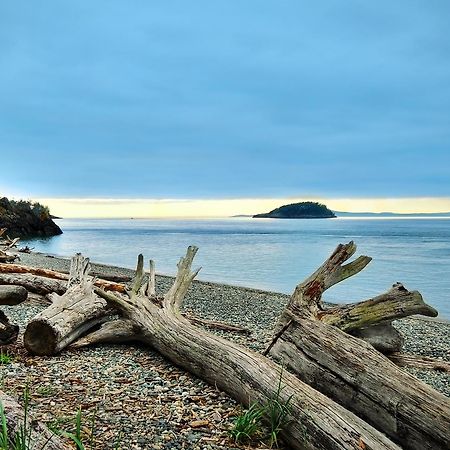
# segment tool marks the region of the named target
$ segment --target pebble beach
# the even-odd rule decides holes
[[[28,383],[31,390],[31,411],[36,418],[55,428],[72,431],[76,412],[81,406],[85,435],[94,427],[95,449],[113,449],[119,440],[121,449],[183,449],[204,450],[244,448],[266,448],[263,444],[252,447],[237,447],[227,435],[234,418],[240,411],[240,407],[225,394],[173,365],[151,349],[138,344],[104,345],[74,350],[69,349],[54,357],[31,357],[24,350],[20,336],[17,343],[5,349],[13,358],[10,364],[0,365],[0,374],[3,390],[18,397]],[[194,281],[185,300],[184,307],[187,312],[201,318],[223,321],[252,330],[250,335],[219,331],[215,332],[257,351],[262,351],[270,340],[274,326],[288,299],[288,295],[202,281]],[[398,321],[394,324],[405,336],[404,353],[429,356],[450,362],[450,322],[413,317]],[[21,326],[22,333],[27,322],[46,306],[45,299],[31,294],[29,299],[19,306],[0,306],[12,322]],[[22,264],[62,271],[69,270],[69,260],[38,253],[20,254]],[[428,370],[404,369],[445,395],[450,396],[450,377],[448,373]],[[92,264],[92,270],[102,275],[133,276],[133,270],[97,264]],[[174,279],[166,276],[157,276],[157,293],[164,293]]]

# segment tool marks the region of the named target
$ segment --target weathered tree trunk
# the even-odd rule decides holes
[[[450,363],[434,358],[408,354],[394,353],[388,355],[388,358],[397,365],[401,367],[410,367],[420,369],[432,370],[449,373],[450,375]]]
[[[99,297],[93,292],[94,280],[88,276],[90,268],[89,260],[78,254],[72,260],[71,271],[66,291],[61,297],[57,294],[51,294],[52,304],[29,322],[24,335],[24,344],[29,352],[38,355],[51,355],[57,353],[81,336],[94,326],[107,320],[106,316],[112,312],[107,307],[106,301]]]
[[[16,433],[21,431],[25,425],[25,430],[30,430],[29,439],[29,444],[26,448],[33,449],[58,450],[69,450],[73,449],[41,423],[32,419],[17,402],[0,390],[0,401],[5,412],[7,428],[9,438],[14,441]],[[8,443],[12,446],[7,448],[13,448],[11,443]]]
[[[0,305],[16,305],[21,303],[27,299],[28,293],[26,289],[22,286],[18,286],[0,285]]]
[[[66,287],[67,283],[59,280],[27,274],[17,273],[0,273],[0,285],[14,285],[21,286],[27,289],[27,291],[41,295],[45,295],[53,293],[62,294],[66,291]]]
[[[26,289],[20,286],[8,286],[0,285],[0,305],[16,305],[26,300],[28,293]],[[10,344],[16,341],[19,331],[19,326],[10,323],[3,311],[0,311],[0,346]]]
[[[425,303],[420,293],[416,291],[409,292],[401,283],[397,283],[387,292],[371,299],[362,302],[338,306],[326,309],[322,302],[322,295],[324,291],[336,284],[358,273],[368,265],[372,258],[365,256],[361,256],[349,263],[342,265],[356,252],[356,245],[352,242],[344,245],[340,244],[326,262],[309,277],[297,286],[277,325],[274,335],[274,341],[278,340],[278,335],[283,333],[283,329],[293,318],[302,317],[317,320],[335,326],[348,333],[366,340],[383,353],[399,352],[404,339],[391,325],[392,321],[401,318],[416,314],[435,317],[439,314],[435,309]]]
[[[122,311],[127,320],[128,327],[135,327],[135,339],[148,344],[175,363],[220,388],[239,401],[245,404],[256,402],[264,403],[273,396],[280,378],[281,367],[263,356],[250,350],[193,326],[181,313],[180,307],[187,289],[198,272],[191,272],[191,264],[197,248],[190,247],[185,258],[180,259],[177,277],[161,303],[147,286],[143,286],[143,258],[140,254],[137,273],[132,289],[126,298],[110,292],[99,293],[107,300]],[[284,373],[282,379],[283,388],[280,394],[280,401],[285,402],[291,397],[291,410],[289,420],[283,435],[290,448],[295,449],[376,449],[399,448],[382,434],[348,411],[288,373]]]
[[[17,259],[21,259],[16,255],[12,255],[0,250],[0,263],[11,263],[15,261]]]
[[[270,355],[284,363],[286,367],[304,381],[358,415],[408,449],[450,449],[450,402],[446,397],[398,368],[370,345],[343,332],[339,328],[352,332],[359,331],[361,326],[373,331],[378,326],[390,325],[392,319],[405,316],[418,311],[430,315],[435,315],[435,310],[424,304],[420,294],[408,291],[398,283],[387,293],[362,303],[324,310],[321,301],[323,291],[352,274],[349,268],[362,267],[356,262],[341,266],[353,254],[356,247],[351,243],[339,247],[320,269],[297,287],[277,328],[277,333],[269,349]]]
[[[7,317],[2,310],[0,312],[0,346],[7,345],[15,342],[18,336],[19,330],[19,326],[10,323]]]
[[[69,280],[70,274],[55,271],[47,269],[36,268],[29,266],[20,265],[16,264],[0,264],[0,274],[30,274],[51,279],[67,281]],[[127,287],[123,284],[101,279],[95,279],[94,285],[101,288],[105,290],[110,290],[124,293]]]
[[[287,369],[295,374],[302,380],[381,430],[406,449],[450,449],[450,403],[449,399],[402,370],[373,348],[370,344],[346,334],[336,328],[308,319],[296,318],[271,349],[270,354],[285,364]]]
[[[56,354],[93,328],[102,325],[102,327],[77,345],[78,347],[96,342],[123,342],[134,339],[134,335],[128,336],[130,331],[134,333],[134,327],[129,328],[126,320],[111,320],[118,312],[108,306],[105,300],[95,294],[101,290],[95,286],[95,280],[88,276],[90,268],[89,261],[78,254],[72,259],[68,289],[62,296],[55,294],[50,294],[49,298],[52,302],[51,306],[36,316],[28,323],[24,336],[24,344],[29,352],[38,355],[49,355]],[[209,327],[234,332],[250,334],[249,330],[219,322],[190,317],[189,320]],[[150,269],[149,280],[150,291],[156,302],[158,298],[155,294],[155,275],[154,266]],[[40,273],[35,268],[29,268],[35,273]],[[161,296],[158,300],[162,302]],[[61,275],[56,272],[57,276]]]

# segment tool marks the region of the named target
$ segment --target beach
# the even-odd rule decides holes
[[[123,448],[130,449],[226,449],[237,448],[226,434],[240,408],[234,400],[181,369],[174,366],[152,350],[139,344],[103,345],[77,350],[69,349],[54,357],[34,357],[27,355],[21,344],[21,335],[18,342],[8,349],[14,358],[11,364],[0,366],[4,391],[19,394],[28,382],[31,388],[31,410],[36,418],[46,423],[69,431],[78,407],[82,408],[86,429],[95,414],[96,448],[113,448],[120,435]],[[276,322],[288,300],[289,295],[204,281],[195,281],[189,290],[184,303],[185,311],[200,318],[223,321],[249,329],[252,333],[248,336],[219,330],[214,332],[261,352],[269,342]],[[450,362],[450,322],[413,317],[395,322],[395,326],[405,335],[404,353],[429,356]],[[32,294],[28,301],[18,306],[1,306],[11,321],[20,325],[22,332],[28,320],[45,307],[45,301]],[[69,270],[69,260],[40,253],[20,254],[21,264],[62,271]],[[450,397],[450,378],[448,373],[426,370],[406,369],[411,373],[444,394]],[[93,263],[92,270],[100,274],[124,276],[133,276],[133,270]],[[167,276],[157,276],[157,293],[164,293],[174,279]]]

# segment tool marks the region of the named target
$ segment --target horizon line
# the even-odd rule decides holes
[[[391,214],[446,214],[450,212],[450,197],[368,198],[330,198],[315,196],[290,197],[280,198],[197,199],[108,198],[47,198],[43,197],[33,199],[48,206],[52,215],[67,218],[202,218],[221,218],[239,215],[252,215],[269,211],[286,204],[308,201],[316,201],[324,204],[333,211],[362,214],[370,211],[377,214],[389,212]]]

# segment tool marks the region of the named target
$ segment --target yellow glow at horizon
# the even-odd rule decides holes
[[[356,199],[346,198],[337,199],[315,198],[297,198],[279,198],[259,199],[255,198],[233,199],[185,199],[100,199],[78,198],[42,198],[32,199],[47,205],[53,215],[69,218],[190,218],[227,217],[240,214],[249,215],[269,211],[281,205],[303,201],[317,201],[326,204],[331,210],[353,212],[383,212],[406,213],[423,213],[450,212],[450,198],[360,198]]]

